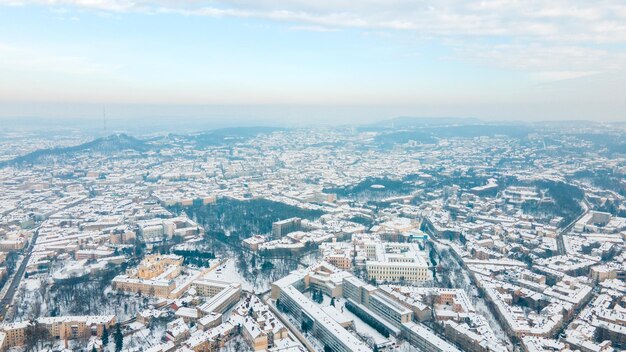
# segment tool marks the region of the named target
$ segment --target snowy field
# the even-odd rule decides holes
[[[236,264],[236,260],[231,258],[214,270],[209,273],[206,277],[210,279],[229,282],[238,282],[242,284],[242,289],[245,291],[252,292],[254,291],[252,283],[247,281],[242,275],[238,269]]]
[[[297,265],[293,260],[279,259],[267,259],[260,256],[254,256],[249,253],[240,253],[236,254],[230,250],[223,258],[228,258],[226,262],[211,272],[208,277],[213,279],[234,282],[240,282],[244,291],[258,294],[265,293],[269,291],[273,282],[287,275],[293,270],[297,269]]]
[[[156,299],[146,296],[141,296],[134,294],[122,294],[112,289],[110,285],[103,285],[97,281],[89,281],[68,285],[52,285],[49,281],[34,277],[23,279],[14,300],[15,304],[15,314],[11,317],[11,321],[20,321],[40,317],[70,315],[116,315],[119,321],[124,321],[133,317],[139,311],[151,304],[155,303]]]

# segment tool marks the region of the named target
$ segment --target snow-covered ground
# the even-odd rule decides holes
[[[20,321],[40,316],[47,311],[47,304],[44,299],[45,291],[41,289],[47,287],[47,284],[43,283],[39,278],[28,278],[21,281],[20,286],[15,295],[13,303],[14,307],[12,316],[7,315],[7,319],[14,321]]]
[[[319,261],[320,257],[321,257],[320,252],[316,250],[316,251],[313,252],[305,255],[300,258],[300,262],[303,264],[307,265],[311,265]]]
[[[10,320],[17,321],[45,316],[58,315],[81,315],[85,314],[94,315],[116,315],[119,321],[124,321],[133,317],[139,311],[156,301],[151,297],[132,294],[126,295],[115,291],[108,285],[102,289],[97,282],[88,281],[72,285],[53,286],[49,282],[36,277],[31,277],[22,281],[14,299],[15,305],[15,313]],[[79,300],[75,297],[84,297]]]
[[[238,269],[234,258],[231,258],[214,270],[207,275],[207,278],[223,281],[232,282],[237,282],[242,284],[242,289],[249,292],[253,292],[253,287],[252,283],[247,281],[242,275]]]
[[[272,282],[277,280],[288,274],[291,270],[295,270],[297,267],[294,261],[285,262],[281,259],[268,259],[258,256],[253,260],[251,254],[247,253],[234,254],[231,250],[223,257],[228,258],[226,262],[211,272],[208,277],[213,279],[241,283],[243,291],[258,293],[264,293],[270,290]],[[268,270],[263,270],[263,264],[267,262],[271,263],[272,268]],[[254,261],[257,266],[252,266]]]

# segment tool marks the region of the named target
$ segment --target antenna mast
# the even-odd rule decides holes
[[[103,129],[106,133],[107,126],[106,128],[106,108],[104,104],[103,106],[103,112],[102,110],[103,114]]]

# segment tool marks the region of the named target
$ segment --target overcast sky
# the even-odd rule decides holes
[[[100,117],[104,104],[111,118],[184,116],[216,118],[241,114],[250,119],[277,119],[331,122],[383,119],[400,115],[427,116],[463,116],[505,120],[571,119],[626,120],[626,3],[622,0],[523,0],[517,1],[405,0],[298,0],[294,1],[260,0],[208,1],[193,0],[131,1],[99,0],[0,0],[0,117]]]

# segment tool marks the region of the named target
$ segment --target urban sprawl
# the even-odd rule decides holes
[[[490,125],[457,123],[443,126],[415,125],[382,127],[286,129],[272,128],[237,128],[185,134],[137,135],[117,133],[98,138],[76,133],[0,131],[0,351],[197,351],[345,352],[352,351],[467,351],[471,352],[538,351],[610,352],[626,349],[626,140],[623,127],[589,124]]]

